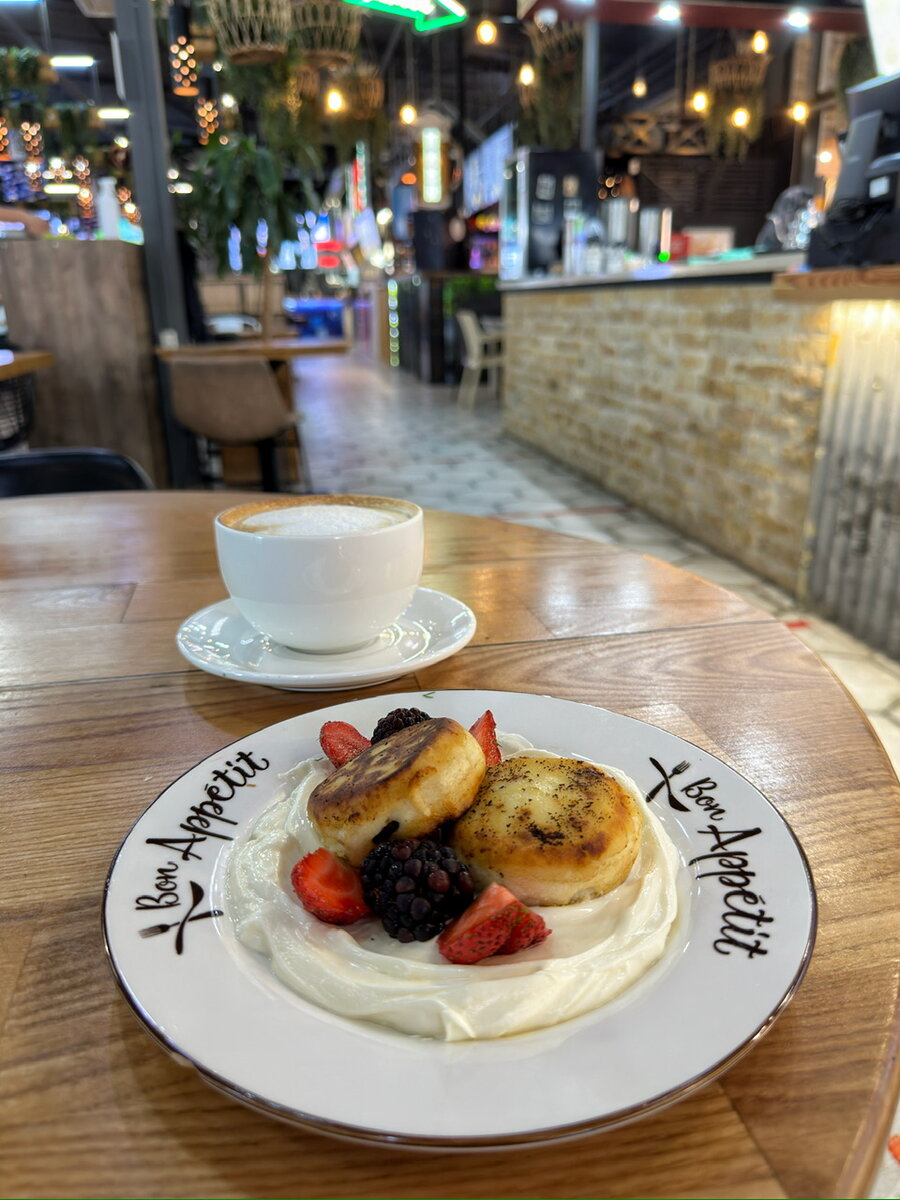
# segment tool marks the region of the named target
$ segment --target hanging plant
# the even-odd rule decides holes
[[[731,158],[744,159],[749,147],[761,136],[765,115],[764,82],[771,56],[752,53],[734,55],[711,64],[709,74],[709,103],[704,118],[707,144],[710,154]],[[735,121],[735,114],[740,114],[740,123]]]
[[[0,47],[0,107],[14,124],[25,120],[38,120],[46,102],[48,85],[57,79],[56,72],[52,69],[48,56],[30,48],[16,47]]]
[[[858,85],[878,75],[870,40],[866,34],[849,41],[844,47],[837,67],[837,77],[836,100],[842,113],[846,118],[848,112],[846,93],[847,89]]]
[[[287,54],[290,39],[292,16],[290,0],[205,0],[210,25],[214,29],[217,41],[230,62],[237,65],[259,65],[277,62]]]
[[[229,253],[232,227],[237,230],[240,238],[244,271],[262,275],[269,260],[276,257],[283,242],[297,237],[296,212],[319,205],[306,177],[291,178],[287,162],[252,137],[230,135],[227,140],[214,138],[198,154],[184,177],[193,190],[182,198],[188,236],[197,250],[212,259],[219,274],[224,275],[229,271]],[[268,232],[265,254],[258,253],[257,240],[260,223],[265,223]]]
[[[45,112],[42,124],[46,135],[46,148],[50,156],[70,158],[80,151],[90,158],[99,142],[99,132],[102,128],[102,123],[97,116],[95,106],[79,103],[56,104]]]
[[[521,89],[520,98],[526,101],[521,105],[517,136],[520,144],[556,150],[569,150],[578,144],[581,118],[581,100],[582,30],[577,23],[560,22],[550,27],[533,23],[527,30],[533,47],[535,79],[527,91]]]
[[[362,24],[360,8],[340,0],[293,0],[293,17],[297,44],[306,63],[316,69],[336,69],[347,66],[353,61],[358,48]]]
[[[321,170],[322,164],[319,149],[319,126],[314,103],[302,94],[297,74],[290,71],[280,90],[273,90],[263,97],[257,116],[259,128],[265,142],[271,150],[297,172],[306,176],[314,176]]]

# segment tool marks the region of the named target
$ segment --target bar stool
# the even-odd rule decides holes
[[[296,432],[300,416],[287,410],[284,399],[272,369],[264,358],[199,355],[173,358],[169,362],[172,412],[175,419],[190,432],[219,446],[256,446],[263,491],[280,492],[276,455],[277,440],[290,431]]]

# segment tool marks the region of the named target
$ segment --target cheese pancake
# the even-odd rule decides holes
[[[632,792],[600,766],[577,759],[526,755],[511,758],[487,769],[475,801],[457,821],[450,840],[459,857],[466,861],[479,887],[494,880],[506,886],[527,905],[565,905],[607,893],[624,881],[632,868],[640,846],[643,817]]]

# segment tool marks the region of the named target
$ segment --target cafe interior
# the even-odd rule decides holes
[[[0,766],[6,779],[0,990],[0,1193],[12,1197],[900,1197],[900,8],[889,0],[0,0]]]

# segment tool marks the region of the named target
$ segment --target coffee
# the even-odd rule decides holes
[[[399,617],[412,600],[421,575],[424,543],[422,509],[409,501],[372,496],[344,494],[271,498],[238,505],[218,515],[214,524],[217,551],[223,580],[238,611],[254,628],[286,646],[311,653],[340,653],[367,645]]]
[[[410,518],[414,513],[412,506],[403,510],[373,498],[370,502],[349,502],[349,498],[336,497],[335,502],[323,503],[319,497],[314,503],[301,500],[268,501],[240,506],[223,516],[223,522],[232,528],[252,533],[282,536],[330,536],[369,533],[395,525]]]

